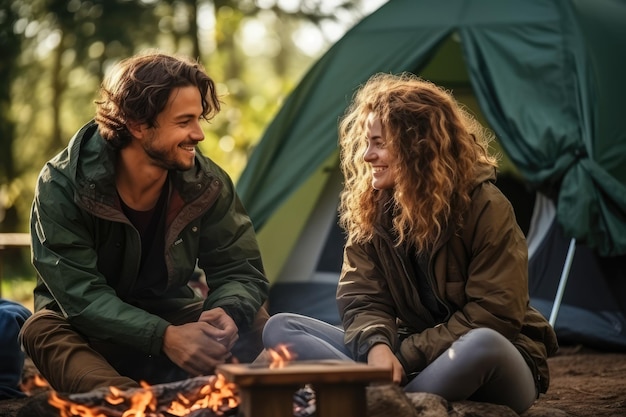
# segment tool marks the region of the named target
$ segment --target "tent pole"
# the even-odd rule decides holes
[[[565,262],[560,279],[559,284],[555,298],[549,321],[550,325],[554,327],[565,289],[569,275],[570,270],[573,260],[574,252],[575,254],[576,238],[571,238],[569,247]]]

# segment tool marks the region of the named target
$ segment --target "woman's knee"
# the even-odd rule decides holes
[[[506,359],[510,353],[511,348],[515,349],[511,342],[498,332],[489,328],[477,328],[469,331],[452,345],[452,349],[456,349],[465,354],[472,355],[476,361],[489,362],[498,361],[502,359]]]
[[[293,330],[294,314],[288,313],[277,313],[270,317],[265,324],[262,335],[263,343],[265,347],[274,347],[285,342],[286,335]]]
[[[263,333],[263,343],[266,348],[271,348],[281,344],[290,344],[302,342],[305,339],[311,339],[334,340],[338,337],[343,342],[343,333],[334,326],[314,318],[294,313],[277,313],[269,318],[265,326]]]

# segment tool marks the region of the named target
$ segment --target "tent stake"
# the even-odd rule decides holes
[[[575,254],[576,238],[571,238],[569,247],[565,262],[560,279],[559,284],[555,298],[549,321],[550,325],[554,328],[556,320],[563,296],[569,275],[570,270],[573,260],[574,252]]]

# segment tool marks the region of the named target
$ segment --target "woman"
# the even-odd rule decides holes
[[[402,384],[407,392],[431,392],[452,401],[473,400],[506,405],[521,414],[548,388],[549,376],[546,358],[558,350],[555,333],[543,316],[530,306],[527,285],[527,245],[510,203],[495,185],[496,161],[487,151],[491,135],[444,90],[413,75],[377,74],[360,88],[340,124],[341,165],[345,181],[340,207],[340,222],[348,236],[337,294],[343,330],[310,318],[284,313],[270,318],[263,335],[266,348],[286,343],[299,359],[348,359],[391,368],[394,382]]]

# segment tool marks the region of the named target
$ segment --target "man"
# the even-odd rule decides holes
[[[197,62],[159,53],[146,53],[124,60],[103,80],[95,118],[76,133],[65,150],[46,164],[40,175],[31,214],[33,263],[38,273],[38,283],[34,291],[36,312],[25,324],[20,335],[26,353],[55,390],[67,393],[85,392],[100,387],[115,386],[122,389],[138,387],[140,381],[156,384],[211,373],[217,364],[232,360],[251,362],[262,349],[260,334],[268,314],[263,306],[269,291],[252,225],[237,196],[231,179],[220,167],[200,153],[196,146],[204,137],[200,122],[211,119],[221,109],[214,83]],[[205,272],[209,293],[204,299],[188,285],[197,265]]]

